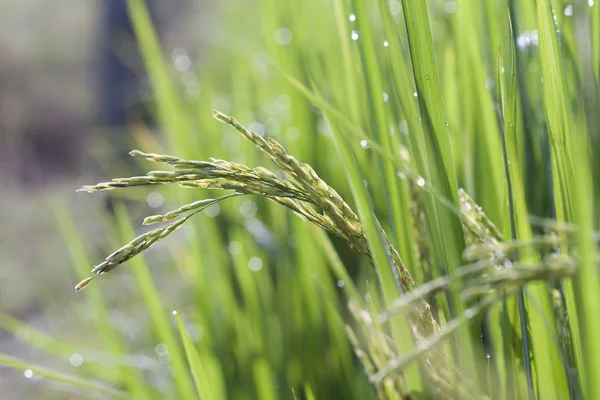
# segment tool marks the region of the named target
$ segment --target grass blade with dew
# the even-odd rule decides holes
[[[358,213],[363,224],[372,254],[380,285],[385,298],[388,302],[398,296],[402,289],[398,287],[397,279],[394,275],[395,268],[389,259],[383,243],[373,211],[370,199],[362,178],[361,173],[346,139],[336,125],[332,123],[328,112],[323,110],[329,122],[329,126],[333,134],[337,149],[356,203],[358,207]],[[400,320],[392,326],[393,335],[398,344],[412,341],[412,335],[406,321]],[[411,375],[410,389],[405,385],[406,395],[413,388],[421,388],[420,381],[414,371]]]
[[[201,359],[193,341],[192,341],[180,315],[174,311],[174,314],[177,321],[178,327],[192,376],[200,399],[216,399],[214,400],[226,399],[226,390],[223,384],[223,378],[218,364],[212,358],[210,354],[211,359],[207,358]]]
[[[132,268],[136,277],[141,292],[141,296],[148,310],[158,337],[162,343],[166,344],[172,356],[172,364],[174,375],[174,382],[177,389],[178,397],[185,400],[198,398],[194,392],[193,385],[189,373],[189,369],[185,361],[185,357],[182,352],[176,339],[170,322],[167,316],[169,313],[162,303],[160,295],[154,283],[146,263],[142,255],[131,260]],[[118,205],[115,209],[115,214],[118,224],[120,236],[124,238],[133,236],[133,229],[124,205]]]
[[[572,197],[580,190],[580,185],[575,183],[573,166],[574,158],[579,157],[573,151],[573,142],[575,133],[573,115],[562,58],[554,13],[551,2],[536,0],[542,74],[544,81],[543,90],[544,106],[551,151],[552,178],[554,195],[555,212],[558,221],[572,221],[575,204]],[[554,396],[567,392],[565,372],[550,365],[560,365],[557,350],[551,347],[544,351],[535,351],[535,346],[538,342],[534,340],[534,352],[538,360],[540,381],[552,381],[554,385],[540,385],[540,397]],[[579,318],[576,297],[571,281],[565,281],[565,301],[570,320],[570,331],[577,336]],[[575,341],[575,350],[576,364],[580,365],[581,350],[577,348],[582,342]],[[579,378],[582,387],[587,387],[585,374],[580,374]],[[548,301],[543,301],[540,306],[550,314]],[[541,292],[537,302],[544,300]],[[543,354],[544,359],[539,360],[539,354]],[[539,323],[540,331],[544,330]]]
[[[502,72],[504,67],[501,53],[499,53],[497,72],[497,79],[500,97],[503,125],[501,129],[501,134],[508,204],[507,221],[505,231],[509,232],[511,240],[518,239],[522,241],[530,240],[532,236],[531,228],[528,221],[528,212],[521,172],[520,160],[518,156],[517,129],[518,112],[517,103],[518,95],[517,90],[516,59],[515,48],[512,38],[512,25],[509,14],[508,19],[510,31],[510,60],[508,94],[506,90]],[[517,294],[517,303],[518,315],[515,320],[507,313],[501,325],[501,336],[496,336],[498,348],[501,342],[505,347],[514,342],[505,340],[506,335],[513,335],[514,329],[517,325],[521,327],[520,343],[524,362],[525,376],[530,398],[533,394],[533,386],[532,365],[528,338],[529,334],[527,327],[527,313],[525,307],[523,290],[519,290]],[[514,382],[515,386],[507,389],[507,396],[515,391],[519,394],[523,376],[510,359],[511,354],[520,350],[504,348],[502,352],[505,358],[503,367],[507,382]],[[524,261],[536,262],[537,256],[531,252],[522,253],[520,259]],[[506,299],[502,309],[514,309],[515,303],[510,299]]]
[[[442,196],[451,200],[458,209],[457,185],[452,154],[440,86],[426,2],[418,2],[403,0],[402,2],[411,55],[419,105],[423,127],[426,162],[421,155],[416,157],[417,164],[428,181],[441,192]],[[460,220],[448,210],[437,206],[430,201],[428,218],[431,218],[431,236],[434,247],[434,258],[440,270],[450,276],[461,263],[461,254],[465,244]],[[457,353],[459,364],[468,378],[477,382],[476,377],[475,354],[479,353],[474,346],[468,329],[461,329],[457,335]],[[462,305],[457,296],[450,294],[450,313],[462,314]]]

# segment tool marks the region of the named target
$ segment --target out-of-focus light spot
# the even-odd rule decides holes
[[[452,14],[456,12],[457,8],[456,2],[454,1],[447,1],[444,8],[447,13]]]
[[[228,246],[228,250],[231,255],[236,255],[240,253],[242,249],[242,245],[239,242],[235,241],[231,241]]]
[[[257,206],[255,202],[251,200],[244,200],[241,204],[239,209],[241,214],[245,217],[247,218],[251,218],[252,217],[256,214],[257,210]]]
[[[78,353],[73,353],[75,354],[72,354],[69,360],[71,365],[75,367],[79,367],[83,364],[84,360],[82,355]]]
[[[147,197],[146,201],[147,201],[148,206],[152,208],[156,208],[160,207],[163,203],[163,197],[160,193],[156,192],[151,192]]]
[[[205,215],[211,218],[213,218],[217,216],[220,212],[220,208],[219,204],[213,204],[205,209],[204,211]]]
[[[572,5],[568,5],[564,10],[564,15],[567,16],[572,16],[573,14],[573,10]]]
[[[183,72],[188,70],[191,65],[191,61],[188,53],[186,49],[182,48],[177,48],[172,52],[172,57],[174,61],[175,68],[179,71]]]
[[[186,71],[190,68],[191,64],[191,59],[187,56],[178,56],[174,61],[175,67],[177,70],[182,72]]]
[[[277,97],[277,107],[282,110],[286,110],[290,108],[292,103],[291,98],[287,95],[284,94]]]
[[[286,130],[286,135],[289,141],[296,141],[300,138],[301,134],[300,130],[296,127],[292,127],[294,126],[290,127]]]
[[[249,261],[248,263],[248,267],[253,271],[258,271],[262,268],[263,264],[262,260],[260,258],[256,257],[252,257]]]
[[[275,31],[275,39],[276,43],[282,46],[285,46],[289,44],[292,40],[292,33],[289,29],[285,28],[280,28]]]
[[[168,347],[167,345],[163,343],[156,344],[155,351],[157,355],[167,354],[168,352]]]
[[[257,134],[262,137],[265,133],[265,129],[264,125],[260,123],[255,121],[255,122],[250,123],[248,127],[249,130]]]
[[[399,124],[399,129],[400,133],[404,134],[408,134],[409,132],[408,123],[406,120],[402,120]]]
[[[32,370],[30,369],[28,369],[24,371],[24,376],[29,379],[30,378],[32,378],[34,374]]]
[[[191,71],[186,71],[181,74],[181,81],[187,86],[196,86],[198,83],[197,75],[195,72]]]
[[[401,10],[401,6],[400,2],[393,0],[388,2],[391,14],[395,16],[395,15],[399,14]]]

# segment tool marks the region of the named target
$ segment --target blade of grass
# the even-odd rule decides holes
[[[179,314],[175,313],[181,338],[194,382],[200,399],[226,399],[225,388],[222,384],[223,380],[218,364],[212,359],[212,356],[205,356],[203,361],[190,337],[186,327],[183,322]]]
[[[190,123],[191,119],[185,113],[186,108],[173,81],[166,63],[160,43],[144,0],[127,0],[129,14],[145,67],[148,72],[151,84],[154,91],[154,98],[159,121],[163,130],[168,133],[168,138],[172,140],[172,145],[176,146],[180,155],[188,157],[190,148],[187,144],[189,139],[193,136],[194,131]]]
[[[543,90],[546,117],[551,148],[554,197],[556,216],[559,221],[569,221],[572,215],[571,198],[573,191],[573,172],[571,156],[572,152],[573,123],[566,85],[566,79],[563,69],[560,49],[551,5],[548,1],[537,0],[539,40],[542,72],[544,81]],[[536,328],[537,332],[532,332],[532,339],[538,384],[539,396],[545,398],[559,398],[568,392],[567,381],[558,350],[555,346],[551,345],[550,337],[544,326],[543,320],[552,321],[554,317],[545,287],[539,284],[531,287],[532,291],[536,290],[535,299],[545,315],[534,312],[530,314],[531,318],[530,324],[532,331]],[[576,325],[575,301],[568,283],[565,291],[567,306],[570,314],[571,332]]]
[[[180,398],[185,399],[192,399],[196,398],[190,378],[189,373],[189,369],[185,362],[185,358],[176,339],[168,319],[165,307],[161,302],[161,297],[154,283],[145,261],[143,253],[133,258],[129,262],[131,268],[134,272],[140,288],[142,298],[148,310],[158,337],[160,338],[161,342],[166,344],[172,356],[172,364],[175,375],[174,379]],[[134,232],[132,227],[125,207],[121,204],[115,208],[115,214],[118,224],[121,240],[125,241],[129,238],[134,237]]]
[[[454,165],[447,128],[429,20],[426,2],[403,0],[404,18],[407,30],[419,105],[423,127],[425,147],[429,166],[425,165],[422,157],[416,157],[422,171],[427,171],[431,184],[439,190],[442,196],[450,200],[458,207],[457,184],[454,169]],[[461,253],[465,246],[461,223],[449,210],[440,208],[431,203],[428,207],[431,211],[427,218],[433,218],[431,223],[435,260],[446,275],[452,275],[461,264]],[[477,382],[476,377],[475,355],[478,351],[473,345],[468,329],[461,329],[457,334],[458,357],[461,368],[467,377]],[[458,315],[464,310],[457,295],[450,295],[450,313]]]
[[[130,399],[132,397],[126,393],[99,383],[80,378],[72,375],[51,370],[28,362],[22,361],[13,357],[0,353],[0,365],[4,365],[13,369],[23,371],[30,371],[34,375],[38,375],[50,380],[74,386],[85,391],[97,392],[111,397],[117,399]]]
[[[329,122],[329,126],[333,134],[335,143],[350,185],[354,199],[358,207],[358,214],[364,226],[366,236],[371,250],[382,291],[387,302],[391,302],[399,293],[397,279],[394,275],[394,268],[389,259],[384,246],[373,211],[370,199],[364,183],[360,169],[345,138],[336,126],[331,123],[330,112],[323,110]],[[405,319],[399,319],[392,326],[393,335],[398,345],[412,340],[412,335]],[[411,389],[421,389],[421,384],[417,372],[413,370],[411,374],[411,380],[410,385]],[[402,347],[397,350],[402,351]]]

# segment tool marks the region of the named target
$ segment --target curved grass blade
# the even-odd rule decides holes
[[[210,374],[210,367],[218,368],[211,356],[201,361],[200,356],[195,346],[188,333],[187,329],[178,313],[174,312],[178,325],[179,330],[184,348],[186,356],[199,398],[204,400],[213,399],[218,400],[227,398],[225,394],[225,388],[223,385],[223,378],[219,370],[214,370]]]

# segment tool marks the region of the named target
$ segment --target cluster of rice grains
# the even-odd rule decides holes
[[[256,144],[257,148],[269,158],[286,173],[287,177],[283,180],[267,169],[261,167],[251,168],[241,164],[222,160],[213,159],[209,162],[202,161],[184,160],[168,155],[149,154],[134,150],[129,155],[172,166],[174,171],[151,171],[145,176],[112,179],[111,181],[83,187],[80,191],[93,192],[127,187],[176,183],[186,188],[225,189],[234,193],[214,199],[201,200],[187,205],[163,215],[152,216],[145,219],[144,224],[152,224],[181,218],[165,226],[142,235],[112,254],[102,263],[92,270],[93,276],[79,283],[75,289],[81,290],[98,274],[106,273],[170,234],[193,215],[207,207],[233,196],[246,195],[259,195],[288,208],[301,217],[340,237],[371,262],[371,255],[358,217],[333,188],[326,184],[309,165],[298,162],[293,156],[289,155],[279,143],[271,139],[265,139],[247,129],[234,119],[216,111],[213,115],[217,120],[232,125],[246,138]],[[414,286],[406,270],[401,270],[401,276],[408,289]]]
[[[356,304],[351,304],[350,309],[356,320],[358,333],[348,327],[348,335],[360,360],[382,398],[386,398],[386,390],[398,384],[398,377],[406,366],[419,358],[425,361],[430,380],[440,392],[457,390],[461,397],[479,397],[470,390],[469,384],[454,367],[450,367],[443,350],[438,344],[462,326],[480,315],[503,297],[513,293],[526,282],[533,279],[548,278],[548,274],[558,277],[573,274],[575,266],[572,259],[552,257],[538,265],[522,265],[508,261],[509,252],[528,244],[504,242],[501,234],[478,206],[464,191],[459,190],[460,212],[469,247],[464,255],[474,263],[461,268],[454,276],[436,278],[417,288],[399,255],[382,230],[382,234],[399,275],[405,294],[384,311],[360,309]],[[165,214],[146,217],[144,224],[166,223],[161,227],[144,233],[110,255],[101,263],[92,269],[92,275],[76,285],[77,292],[87,286],[97,275],[107,273],[171,234],[192,216],[210,206],[234,196],[259,195],[286,207],[302,218],[343,239],[350,247],[356,249],[369,263],[373,262],[362,224],[356,214],[334,189],[321,179],[309,164],[301,163],[292,156],[276,141],[250,131],[233,118],[217,111],[213,114],[216,119],[233,127],[285,172],[285,179],[262,167],[251,168],[245,165],[222,160],[198,161],[181,159],[173,156],[145,153],[135,150],[129,154],[172,167],[171,171],[152,171],[143,176],[114,179],[110,181],[83,187],[82,191],[93,192],[126,187],[175,183],[185,188],[223,189],[232,192],[221,197],[196,201]],[[427,300],[451,289],[461,290],[465,299],[479,298],[478,302],[459,316],[440,327]],[[408,353],[400,354],[383,333],[381,325],[394,316],[407,316],[417,345]],[[425,232],[417,232],[415,241],[419,256],[430,263]],[[416,204],[412,209],[415,219],[422,219],[422,209]],[[411,190],[414,194],[418,189],[414,184]]]

